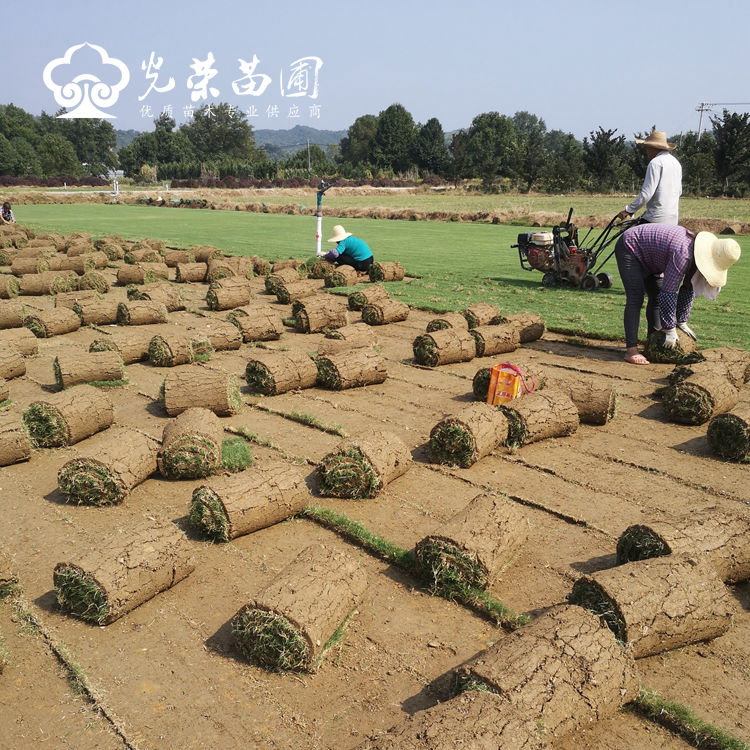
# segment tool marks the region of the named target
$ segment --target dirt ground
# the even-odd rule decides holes
[[[446,698],[447,674],[506,633],[462,605],[431,596],[411,577],[309,520],[293,519],[222,545],[191,539],[196,568],[191,576],[107,627],[96,627],[58,612],[52,582],[53,567],[77,551],[94,549],[102,534],[151,515],[185,518],[196,481],[167,481],[156,475],[137,487],[121,506],[97,508],[68,505],[57,489],[57,471],[83,444],[67,448],[35,451],[30,461],[0,469],[0,538],[21,584],[21,598],[0,602],[0,635],[11,660],[0,678],[0,747],[107,748],[349,748]],[[493,588],[493,594],[514,611],[536,614],[565,599],[577,577],[614,565],[616,539],[627,526],[708,508],[747,513],[749,467],[716,461],[707,450],[705,427],[686,427],[664,422],[662,408],[651,396],[671,366],[628,367],[614,345],[573,346],[551,333],[511,355],[516,364],[538,363],[568,374],[582,372],[616,385],[621,395],[617,417],[603,428],[584,425],[573,435],[491,455],[468,469],[449,469],[428,463],[425,448],[432,425],[471,401],[471,380],[476,370],[497,360],[489,358],[427,370],[413,365],[411,343],[434,315],[414,310],[406,321],[377,329],[379,345],[388,362],[389,378],[381,385],[340,392],[312,389],[263,399],[245,394],[246,408],[223,424],[247,427],[274,447],[252,445],[257,466],[281,456],[302,461],[309,472],[340,438],[267,411],[307,413],[354,436],[375,428],[393,431],[414,451],[414,466],[373,500],[350,501],[315,498],[315,503],[341,511],[399,546],[411,548],[484,490],[500,491],[524,508],[530,532],[522,552]],[[244,661],[233,647],[229,627],[232,616],[313,541],[344,549],[361,561],[370,585],[343,638],[314,674],[271,674]],[[739,610],[728,633],[718,639],[637,661],[641,684],[692,708],[702,718],[750,743],[750,583],[730,588]],[[684,742],[628,710],[575,736],[561,739],[554,747],[635,750],[688,747]],[[134,426],[158,438],[168,417],[154,402],[167,370],[144,363],[127,365],[128,385],[108,390],[115,406],[115,424]],[[30,402],[54,391],[53,357],[64,350],[85,350],[102,329],[88,328],[39,342],[39,353],[27,360],[27,376],[10,381],[11,404],[0,416],[20,415]],[[181,285],[189,310],[170,314],[171,323],[227,314],[209,312],[203,300],[205,285]],[[323,335],[288,332],[266,347],[313,351]],[[99,702],[95,704],[71,687],[57,653],[77,664]],[[243,376],[250,345],[237,352],[216,353],[208,364]],[[263,292],[262,280],[255,279],[255,299],[289,317],[290,309]],[[28,303],[46,307],[51,301],[35,298]],[[114,287],[110,293],[125,299],[125,289]]]

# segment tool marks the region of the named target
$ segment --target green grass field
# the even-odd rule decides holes
[[[340,219],[326,214],[323,222],[324,246],[334,224],[343,223],[347,230],[367,240],[379,260],[401,260],[408,273],[421,278],[389,285],[392,295],[414,306],[437,311],[457,310],[479,301],[492,302],[508,313],[526,311],[541,314],[550,328],[576,335],[588,335],[614,340],[623,338],[622,317],[624,294],[613,257],[603,269],[614,275],[613,289],[587,293],[570,288],[547,289],[541,286],[541,273],[521,270],[516,249],[510,249],[522,227],[472,223],[395,221],[364,219]],[[152,237],[178,247],[209,244],[233,253],[277,259],[290,257],[307,258],[314,254],[315,219],[310,216],[111,205],[72,204],[68,205],[19,205],[16,217],[42,231],[87,232],[95,236],[118,234],[130,239]],[[739,236],[744,256],[730,272],[728,285],[715,304],[698,298],[690,320],[702,347],[722,345],[750,347],[750,238]],[[645,318],[640,331],[645,335]],[[503,197],[495,197],[496,205]]]

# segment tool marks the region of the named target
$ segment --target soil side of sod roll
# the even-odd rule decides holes
[[[160,302],[164,304],[168,312],[175,312],[185,309],[179,289],[171,284],[163,282],[156,282],[138,286],[136,285],[128,289],[128,300],[142,300],[154,302]]]
[[[326,329],[340,328],[348,324],[348,313],[346,305],[343,305],[341,300],[332,295],[326,294],[320,294],[297,301],[292,309],[295,320],[295,327],[298,332],[307,333],[316,333]]]
[[[35,447],[50,448],[72,445],[111,426],[114,420],[114,412],[112,404],[106,392],[89,385],[79,385],[65,391],[51,395],[47,400],[32,402],[22,415],[23,422]]]
[[[181,264],[194,263],[195,261],[195,256],[192,252],[185,250],[167,249],[164,254],[164,262],[169,267],[176,267]]]
[[[476,356],[476,341],[469,331],[451,328],[431,332],[418,336],[413,343],[413,351],[416,362],[421,365],[431,367],[465,361],[469,361]]]
[[[577,579],[568,598],[570,602],[581,606],[600,616],[613,632],[618,640],[630,647],[635,658],[649,656],[722,635],[729,627],[734,610],[728,591],[707,559],[684,556],[668,555],[629,563]]]
[[[168,312],[167,308],[163,303],[144,300],[138,300],[136,301],[121,302],[118,306],[117,311],[117,321],[118,325],[127,326],[134,326],[161,323],[166,323],[168,319]]]
[[[195,362],[197,355],[202,354],[208,356],[213,352],[213,348],[208,340],[196,340],[188,332],[182,331],[158,334],[151,339],[148,348],[148,358],[153,365],[159,367],[172,367]]]
[[[0,352],[6,347],[11,351],[20,352],[24,357],[28,357],[37,354],[39,350],[39,345],[38,340],[31,331],[24,327],[19,328],[9,329],[0,331]]]
[[[80,289],[69,292],[65,292],[54,296],[54,307],[65,307],[73,310],[76,302],[98,300],[102,299],[101,295],[96,291],[92,289],[86,289],[82,290]]]
[[[328,332],[325,337],[318,345],[318,355],[324,356],[355,348],[373,347],[379,342],[372,327],[364,323],[355,323]]]
[[[745,369],[744,374],[744,382],[750,382],[750,351],[737,347],[716,347],[702,350],[701,354],[706,361],[723,363],[728,369],[733,370],[739,364],[744,364]]]
[[[373,284],[362,287],[350,293],[347,298],[349,311],[361,311],[365,305],[389,298],[389,294],[385,287],[379,284]]]
[[[740,360],[730,361],[719,360],[709,361],[705,360],[697,363],[682,365],[677,365],[667,377],[668,384],[674,386],[693,376],[709,374],[714,377],[724,377],[739,391],[745,383],[745,363]]]
[[[278,302],[282,304],[289,304],[316,294],[320,291],[320,287],[319,283],[313,280],[301,279],[297,281],[283,283],[276,286],[276,294]]]
[[[227,315],[227,320],[237,327],[242,337],[242,342],[278,340],[284,331],[284,327],[280,316],[274,311],[264,307],[251,308],[247,306],[235,309]]]
[[[326,273],[334,269],[335,269],[335,264],[325,260],[318,260],[311,266],[309,274],[309,278],[321,280],[325,278]]]
[[[169,279],[169,270],[165,263],[151,263],[149,264],[125,265],[119,267],[117,274],[117,280],[118,284],[125,286],[129,284],[142,284],[156,282],[161,279]]]
[[[193,262],[191,263],[180,263],[176,266],[175,279],[177,283],[201,282],[205,281],[208,267],[206,263]]]
[[[211,369],[197,365],[186,365],[175,369],[166,376],[163,385],[163,401],[165,409],[170,416],[176,416],[191,407],[201,407],[209,409],[219,416],[230,416],[242,410],[243,402],[240,390],[240,383],[236,376],[224,371]]]
[[[498,408],[482,403],[475,403],[464,408],[457,414],[449,416],[437,423],[431,430],[429,441],[430,460],[435,463],[467,468],[502,445],[508,437],[508,422],[506,416]]]
[[[335,390],[340,390],[382,383],[388,376],[386,360],[373,350],[365,348],[358,348],[339,353],[318,357],[316,361],[318,372],[317,384]]]
[[[304,352],[284,351],[260,351],[254,353],[252,358],[247,363],[245,377],[251,392],[271,396],[280,394],[292,390],[312,387],[316,384],[318,376],[318,368],[314,360]]]
[[[96,339],[90,344],[89,351],[117,351],[125,364],[129,364],[148,359],[150,342],[157,333],[163,333],[163,326],[143,326],[117,330],[108,335]]]
[[[117,323],[117,315],[119,302],[115,299],[108,299],[79,300],[73,303],[72,310],[79,316],[82,325],[113,325]]]
[[[681,424],[696,425],[703,424],[718,414],[729,412],[739,401],[739,391],[721,374],[700,373],[692,376],[667,389],[663,398],[665,413],[668,420]]]
[[[455,515],[440,529],[422,539],[415,547],[415,558],[422,575],[438,590],[450,590],[463,587],[486,589],[494,582],[509,563],[526,539],[528,532],[528,521],[516,505],[506,498],[488,494],[482,494],[473,499],[464,509]]]
[[[195,341],[199,341],[208,340],[215,351],[236,350],[240,348],[242,344],[242,336],[237,327],[228,321],[216,318],[211,318],[188,328],[188,333],[192,336]]]
[[[372,282],[380,282],[403,281],[405,273],[402,263],[396,261],[391,262],[373,262],[369,270],[369,277]]]
[[[501,316],[499,308],[489,303],[481,302],[468,307],[460,312],[465,318],[470,329],[480,326],[499,324]]]
[[[4,418],[0,425],[0,466],[6,466],[30,459],[32,447],[29,436],[21,421],[16,419],[10,420]]]
[[[324,284],[326,288],[346,287],[356,285],[359,281],[359,277],[357,272],[352,266],[346,265],[340,265],[327,273],[324,280]]]
[[[412,464],[411,452],[399,437],[390,432],[374,431],[367,437],[359,439],[348,439],[339,444],[336,449],[322,459],[316,470],[320,491],[322,495],[350,499],[360,499],[373,497],[389,483],[406,472]]]
[[[81,320],[75,312],[66,308],[50,308],[28,315],[24,319],[24,326],[33,332],[37,338],[48,338],[58,335],[62,335],[79,329],[81,325]]]
[[[267,276],[264,283],[266,291],[270,294],[276,295],[278,286],[287,283],[295,282],[300,280],[300,275],[296,268],[289,267],[285,267],[278,270],[274,270],[271,274]]]
[[[193,479],[206,477],[216,471],[221,466],[221,453],[224,430],[218,417],[209,409],[194,407],[186,410],[165,425],[162,438],[162,445],[157,458],[159,472],[165,477],[176,479]]]
[[[331,546],[312,545],[301,552],[295,560],[278,574],[272,582],[256,596],[254,600],[241,608],[232,620],[232,633],[238,648],[242,655],[265,669],[277,671],[298,670],[311,670],[328,640],[343,621],[357,606],[367,587],[367,578],[359,563],[347,554]]]
[[[10,344],[0,348],[0,379],[9,380],[26,375],[26,362],[21,352],[15,347]]]
[[[448,312],[432,320],[427,324],[426,331],[428,333],[449,328],[454,328],[465,331],[469,329],[469,325],[465,316],[459,312]]]
[[[158,442],[136,430],[125,428],[113,428],[106,433],[88,441],[78,457],[66,462],[58,472],[58,488],[69,502],[83,505],[104,506],[121,503],[135,486],[143,482],[157,470]]]
[[[271,462],[262,467],[250,469],[233,475],[217,477],[195,489],[193,493],[189,516],[191,524],[207,537],[217,542],[225,542],[270,526],[285,520],[300,512],[311,500],[304,476],[299,468],[283,462]]]
[[[522,313],[510,315],[501,315],[498,320],[498,324],[511,326],[517,331],[519,338],[520,344],[530,343],[539,339],[544,335],[545,329],[545,324],[543,318],[537,314],[529,313]]]
[[[578,410],[568,395],[559,391],[545,389],[505,403],[500,408],[508,420],[508,435],[505,445],[511,449],[549,438],[571,435],[578,429],[579,423]]]
[[[719,458],[746,463],[750,461],[750,405],[746,403],[740,403],[729,412],[717,415],[711,419],[707,429],[707,440],[712,453]]]
[[[56,383],[62,390],[77,384],[106,381],[112,382],[125,380],[125,371],[122,359],[117,352],[109,351],[107,352],[85,353],[63,353],[58,355],[53,362]]]
[[[76,556],[55,566],[53,578],[58,604],[64,612],[97,625],[107,625],[187,577],[195,567],[189,556],[189,545],[181,529],[169,521],[146,520],[109,536],[99,542],[96,549],[87,555]]]
[[[227,288],[209,288],[206,294],[205,300],[209,309],[218,311],[231,309],[248,305],[251,298],[251,293],[249,287],[245,286],[236,286]]]
[[[540,370],[541,380],[540,387],[557,390],[568,395],[576,406],[581,423],[601,426],[606,424],[615,417],[618,399],[618,393],[615,385],[605,379],[590,377],[583,375],[562,375],[558,374],[550,375],[548,370]]]
[[[407,319],[409,315],[410,309],[408,305],[402,301],[388,298],[379,300],[365,305],[362,309],[362,320],[369,325],[381,325],[390,323],[403,321]]]
[[[639,524],[628,527],[619,537],[617,545],[617,565],[669,555],[686,555],[705,556],[723,582],[733,584],[750,578],[750,545],[746,542],[750,537],[750,517],[746,514],[730,514],[713,507],[679,519],[655,521],[646,525]]]
[[[11,300],[0,300],[0,329],[6,329],[22,327],[24,318],[31,311],[20,299],[13,299]]]
[[[490,356],[512,352],[520,346],[519,331],[511,325],[486,325],[473,328],[469,330],[475,341],[477,357]]]

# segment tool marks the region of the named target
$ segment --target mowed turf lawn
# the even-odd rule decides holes
[[[457,310],[483,300],[498,305],[504,312],[534,312],[542,315],[549,328],[574,335],[621,339],[624,294],[613,257],[603,269],[613,274],[613,289],[586,293],[570,287],[548,289],[541,286],[541,274],[520,269],[517,250],[509,248],[524,227],[472,223],[396,221],[365,219],[341,219],[327,215],[323,219],[323,247],[334,247],[326,241],[337,222],[369,243],[377,260],[400,260],[408,273],[420,278],[389,284],[390,294],[414,306],[437,311]],[[67,205],[19,205],[16,218],[40,231],[87,232],[96,237],[115,233],[129,239],[156,238],[178,248],[210,244],[228,252],[277,259],[293,257],[305,259],[315,254],[315,217],[228,211],[137,206],[71,204]],[[750,239],[739,236],[744,256],[729,272],[729,282],[715,303],[697,298],[690,321],[702,347],[725,345],[750,348]],[[645,336],[645,317],[640,332]]]

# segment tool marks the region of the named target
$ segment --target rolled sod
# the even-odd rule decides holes
[[[268,293],[275,295],[279,285],[298,281],[300,277],[299,273],[296,268],[286,267],[274,271],[265,278],[265,288]]]
[[[309,333],[315,333],[327,329],[340,328],[348,324],[348,314],[347,309],[340,299],[328,294],[320,294],[299,300],[293,305],[293,314],[295,318],[295,327],[298,332]]]
[[[280,317],[277,313],[265,307],[259,307],[253,308],[248,306],[235,309],[227,315],[227,320],[238,328],[242,337],[242,342],[278,340],[283,332],[284,327]]]
[[[26,375],[26,364],[23,355],[20,350],[10,342],[6,345],[0,347],[0,379],[9,380]]]
[[[670,555],[692,555],[706,558],[722,581],[731,584],[750,579],[750,545],[746,542],[750,537],[750,517],[747,513],[731,514],[716,508],[712,508],[692,513],[687,517],[630,526],[621,534],[617,544],[617,563],[620,564]]]
[[[344,440],[337,448],[322,459],[316,470],[322,495],[350,499],[361,499],[373,497],[389,483],[406,472],[410,468],[412,461],[411,453],[402,440],[392,433],[381,431],[374,431],[365,438]]]
[[[271,268],[271,264],[269,260],[261,258],[254,254],[251,258],[255,275],[260,276],[265,276],[269,274]]]
[[[585,424],[604,425],[614,418],[617,408],[618,394],[616,386],[606,379],[577,374],[575,375],[555,373],[551,374],[549,370],[540,369],[532,374],[536,381],[536,387],[561,391],[569,396],[577,408],[580,422]]]
[[[25,257],[16,255],[11,264],[11,274],[18,276],[32,274],[39,274],[49,270],[49,263],[46,258],[38,257]]]
[[[190,252],[192,252],[195,258],[196,262],[207,264],[209,260],[219,257],[222,257],[222,253],[219,249],[212,246],[203,246],[197,247],[198,246],[190,248]]]
[[[81,300],[74,303],[72,309],[79,317],[82,325],[113,325],[117,323],[118,301],[115,299],[106,298],[106,299]]]
[[[678,342],[675,348],[671,349],[666,348],[662,345],[664,334],[658,331],[652,332],[648,337],[644,349],[644,354],[651,363],[674,364],[687,364],[700,361],[704,358],[697,350],[697,345],[695,341],[680,329],[677,329]]]
[[[205,536],[217,542],[225,542],[270,526],[285,520],[300,512],[311,500],[304,476],[298,467],[282,462],[271,462],[260,468],[255,468],[231,475],[218,477],[194,490],[189,515],[191,524]]]
[[[290,351],[258,351],[247,363],[245,376],[251,392],[270,396],[277,395],[292,390],[312,387],[316,384],[318,376],[318,368],[315,361],[307,353]]]
[[[113,406],[106,392],[89,385],[79,385],[68,390],[52,395],[46,400],[33,402],[23,414],[23,422],[34,446],[42,448],[52,448],[74,444],[112,425],[114,418]]]
[[[296,281],[276,285],[276,294],[278,302],[284,304],[289,304],[316,294],[320,291],[320,285],[316,280],[303,279]]]
[[[17,297],[20,291],[20,284],[17,278],[9,274],[0,274],[0,299],[11,299]]]
[[[448,328],[427,333],[417,337],[413,343],[413,351],[416,362],[421,365],[431,367],[459,362],[469,361],[476,356],[476,346],[475,339],[468,330],[462,330],[454,328]]]
[[[406,320],[409,314],[410,310],[409,306],[400,300],[390,299],[382,299],[365,305],[362,309],[362,320],[369,325],[379,325]]]
[[[0,247],[0,266],[10,266],[12,263],[14,258],[18,256],[18,251],[11,248],[5,247]],[[0,237],[0,244],[3,240]]]
[[[168,319],[168,311],[166,306],[161,302],[154,302],[143,300],[122,302],[118,305],[117,312],[117,321],[118,325],[127,326],[133,326],[160,323],[166,323]]]
[[[506,416],[495,407],[481,403],[475,403],[466,407],[458,414],[447,417],[436,424],[431,430],[429,442],[429,454],[432,462],[465,468],[472,465],[504,443],[508,435],[508,422]]]
[[[24,318],[29,310],[20,299],[11,299],[9,300],[0,300],[0,329],[5,329],[22,327]]]
[[[98,269],[104,268],[107,264],[108,260],[106,254],[99,252],[92,252],[72,257],[68,256],[63,270],[71,270],[81,276]]]
[[[163,282],[156,282],[142,285],[136,285],[128,289],[128,300],[142,300],[154,302],[163,303],[169,312],[174,312],[185,309],[185,305],[182,301],[180,292],[178,288],[171,284]]]
[[[670,385],[675,385],[694,375],[709,373],[716,377],[724,375],[736,389],[741,389],[750,377],[750,353],[743,349],[723,348],[718,348],[701,351],[704,361],[682,365],[677,365],[667,378]]]
[[[6,405],[5,402],[9,400],[10,396],[10,388],[8,382],[0,376],[0,405]]]
[[[8,347],[11,351],[15,350],[27,357],[38,353],[39,347],[38,340],[31,331],[24,327],[19,328],[9,329],[0,331],[0,352],[4,347]]]
[[[96,548],[89,553],[58,564],[54,568],[53,578],[58,604],[63,611],[81,619],[99,625],[108,625],[187,577],[195,567],[189,556],[189,544],[182,530],[172,522],[161,520],[145,520],[124,529],[120,529],[98,542]]]
[[[428,333],[449,328],[455,328],[461,330],[468,330],[469,326],[467,319],[461,312],[448,312],[430,321],[427,325],[426,330]]]
[[[344,287],[356,285],[359,281],[359,277],[357,271],[351,266],[345,265],[341,265],[330,271],[326,275],[324,281],[325,288],[331,288]]]
[[[148,346],[148,358],[155,367],[172,367],[184,364],[190,364],[196,361],[196,356],[200,354],[209,355],[213,352],[213,348],[208,340],[198,340],[193,338],[190,333],[178,330],[173,332],[158,334],[151,339]]]
[[[372,328],[364,323],[359,323],[346,326],[330,332],[332,335],[328,336],[318,343],[317,356],[326,356],[357,348],[373,347],[377,344],[378,340],[374,334]],[[345,332],[345,335],[339,336],[335,335],[341,332]]]
[[[251,293],[248,286],[235,286],[228,288],[209,288],[206,294],[205,301],[210,310],[227,310],[248,305],[251,298]]]
[[[176,267],[175,281],[179,283],[200,282],[205,281],[208,268],[206,263],[193,262],[191,263],[179,263]]]
[[[378,284],[364,286],[348,295],[348,306],[351,311],[361,311],[367,304],[371,304],[382,300],[389,299],[389,294],[385,287]]]
[[[164,477],[178,479],[192,479],[205,477],[216,471],[221,465],[221,450],[224,431],[219,418],[210,410],[203,408],[189,408],[167,424],[163,429],[162,445],[158,455],[158,469]]]
[[[709,362],[720,362],[730,371],[740,374],[742,365],[744,365],[744,383],[750,382],[750,351],[737,347],[718,347],[701,350],[701,354],[704,359]]]
[[[78,281],[78,290],[93,290],[101,294],[106,294],[110,288],[110,283],[105,275],[97,271],[91,271],[81,276]]]
[[[157,471],[158,442],[134,429],[126,428],[114,428],[87,441],[79,456],[65,463],[58,472],[58,488],[69,502],[83,505],[104,506],[121,503],[135,487]]]
[[[386,359],[373,350],[365,348],[358,348],[334,354],[319,356],[316,361],[318,372],[318,384],[327,388],[338,390],[377,384],[384,382],[388,375]]]
[[[294,561],[275,576],[273,581],[250,602],[239,610],[232,620],[232,633],[238,649],[243,656],[265,669],[276,671],[311,670],[329,639],[344,620],[357,606],[367,587],[367,578],[359,563],[347,554],[331,546],[313,545],[303,550]]]
[[[117,352],[111,351],[106,352],[84,353],[61,353],[54,359],[53,366],[56,383],[62,390],[78,384],[96,382],[108,382],[125,381],[125,371],[122,359]]]
[[[304,266],[304,261],[297,259],[288,258],[290,259],[284,259],[273,262],[271,272],[274,274],[285,269],[291,269],[295,270],[299,273],[299,269]]]
[[[234,277],[239,277],[247,280],[253,277],[254,273],[251,258],[242,256],[228,256],[220,258],[213,258],[208,261],[208,267],[206,277],[208,281],[212,281],[223,278]]]
[[[125,263],[130,264],[136,264],[144,262],[162,262],[162,256],[156,250],[146,247],[141,247],[137,248],[134,248],[125,253],[124,258]]]
[[[750,405],[743,403],[737,405],[729,412],[717,415],[711,419],[707,431],[707,440],[712,453],[722,459],[747,463],[750,462]]]
[[[66,292],[55,295],[54,302],[54,307],[64,307],[72,310],[77,302],[101,300],[102,296],[95,290],[91,289],[84,289],[80,289],[69,292]]]
[[[498,321],[501,324],[511,326],[517,331],[519,338],[521,344],[529,343],[539,339],[544,335],[545,329],[545,324],[543,319],[540,315],[529,313],[522,313],[510,315],[501,315]]]
[[[216,318],[205,318],[199,323],[188,328],[188,333],[192,336],[195,341],[200,341],[207,340],[210,344],[214,351],[236,350],[240,348],[242,344],[242,335],[235,325],[228,321]]]
[[[175,369],[166,376],[163,385],[163,396],[164,406],[169,416],[177,416],[190,407],[202,407],[211,410],[218,416],[230,416],[242,410],[243,402],[240,390],[240,382],[237,377],[227,372],[197,365],[187,365]]]
[[[39,311],[24,318],[24,326],[30,330],[38,338],[49,338],[58,335],[62,335],[77,330],[81,325],[81,320],[75,312],[66,308],[52,308]]]
[[[415,558],[422,575],[436,588],[449,592],[466,588],[487,589],[497,578],[504,567],[508,565],[527,537],[528,521],[522,512],[509,499],[488,494],[484,494],[475,498],[461,511],[451,518],[443,528],[423,538],[415,547]]]
[[[314,263],[310,269],[309,276],[311,278],[321,280],[325,278],[326,273],[334,269],[336,265],[326,260],[319,260]]]
[[[30,458],[32,448],[29,436],[21,421],[14,419],[10,419],[4,418],[0,425],[0,466],[5,466],[28,460]]]
[[[705,423],[718,414],[729,412],[739,401],[739,391],[721,374],[701,373],[690,377],[673,386],[669,387],[664,394],[663,403],[667,419],[680,424],[697,425]]]
[[[369,277],[372,282],[380,282],[403,281],[405,273],[402,263],[397,262],[375,262],[370,266]]]
[[[164,252],[164,261],[167,266],[171,268],[175,268],[181,264],[194,263],[195,261],[195,256],[192,252],[185,250],[169,249]]]
[[[474,337],[476,348],[476,356],[480,357],[508,353],[516,350],[520,344],[518,329],[510,325],[488,325],[471,328],[470,333]]]
[[[545,389],[505,403],[500,408],[508,420],[508,435],[505,443],[507,447],[515,448],[545,439],[570,435],[578,430],[579,422],[578,409],[567,394],[553,389]]]
[[[25,296],[34,296],[53,295],[61,293],[69,292],[78,288],[78,275],[71,271],[47,271],[39,274],[31,274],[21,277],[19,284],[19,294]]]
[[[475,328],[481,326],[499,324],[501,316],[500,309],[491,304],[482,302],[473,305],[461,311],[467,322],[469,329]]]
[[[89,351],[93,352],[102,351],[117,351],[125,364],[129,364],[148,359],[150,342],[157,331],[163,328],[159,326],[144,326],[117,330],[109,334],[96,339],[90,344]]]
[[[169,268],[163,263],[141,263],[143,264],[121,266],[118,270],[117,275],[117,280],[120,285],[150,283],[169,278]]]

